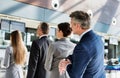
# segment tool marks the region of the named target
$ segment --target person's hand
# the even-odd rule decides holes
[[[62,60],[61,60],[58,67],[59,67],[59,72],[61,76],[64,72],[65,73],[67,65],[72,63],[70,61],[69,59],[64,59]]]

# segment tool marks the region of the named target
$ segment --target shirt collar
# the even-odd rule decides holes
[[[89,29],[87,30],[80,35],[80,41],[83,36],[85,34],[91,30],[92,29]]]
[[[67,41],[71,40],[67,37],[63,37],[65,38],[58,39],[58,41]]]
[[[49,36],[46,34],[42,35],[39,37],[39,39],[45,36]]]

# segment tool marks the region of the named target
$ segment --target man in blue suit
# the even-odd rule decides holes
[[[68,75],[69,73],[70,78],[105,78],[104,61],[104,45],[101,39],[101,37],[94,33],[90,28],[90,19],[89,15],[85,12],[81,11],[76,11],[70,14],[71,20],[71,28],[72,26],[73,33],[78,35],[81,37],[79,37],[80,39],[78,43],[74,49],[73,54],[67,57],[65,61],[64,59],[60,61],[59,66],[59,70],[60,74],[64,73],[67,69]]]

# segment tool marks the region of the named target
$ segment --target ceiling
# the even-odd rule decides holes
[[[81,10],[92,13],[92,17],[91,15],[92,21],[92,28],[97,31],[99,31],[105,33],[111,34],[118,35],[120,36],[120,4],[119,6],[120,2],[119,0],[55,0],[53,1],[58,1],[59,5],[59,7],[57,9],[53,8],[51,4],[53,0],[15,0],[18,1],[33,5],[40,7],[48,8],[49,9],[54,10],[68,14],[69,14],[74,11],[77,10]],[[114,17],[115,19],[112,18]]]

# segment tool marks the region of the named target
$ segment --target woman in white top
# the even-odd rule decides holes
[[[5,58],[4,62],[4,66],[7,68],[6,71],[5,78],[23,78],[23,72],[22,67],[25,62],[25,58],[27,50],[24,44],[22,39],[22,35],[20,31],[16,30],[17,31],[13,31],[10,35],[11,45],[6,48]]]

